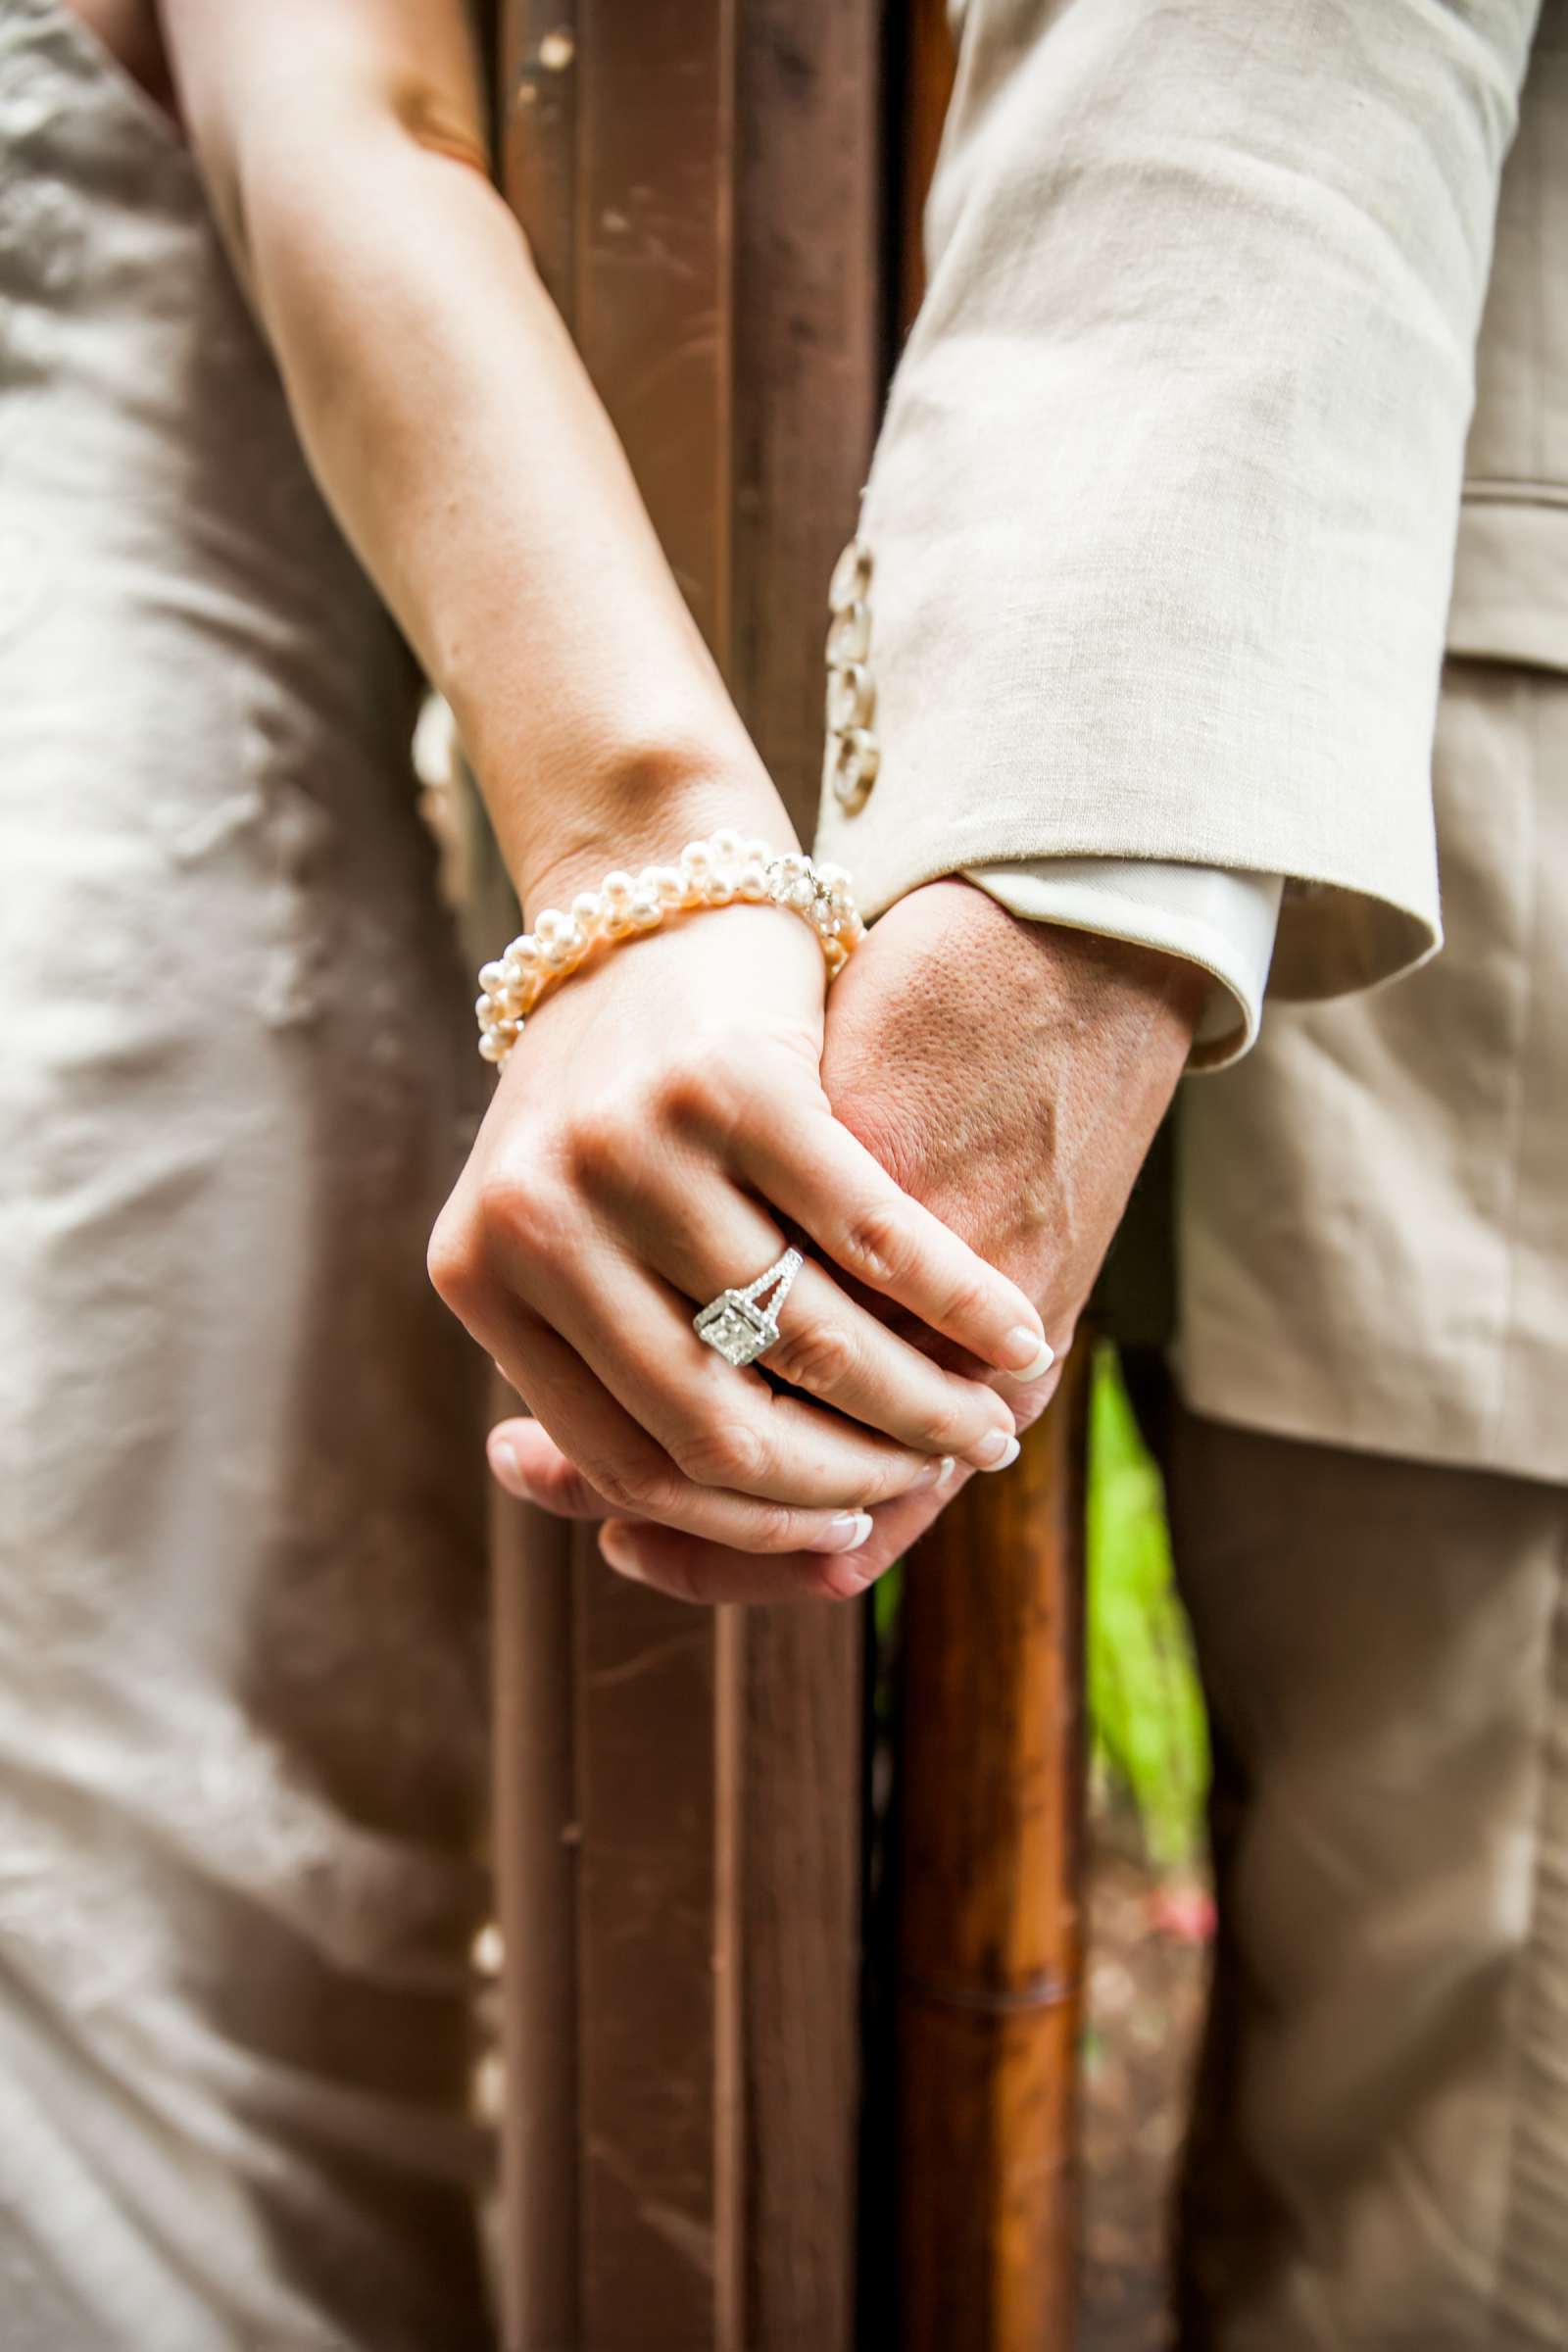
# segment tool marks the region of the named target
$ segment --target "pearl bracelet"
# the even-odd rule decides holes
[[[763,840],[747,840],[728,829],[687,846],[675,866],[647,866],[637,877],[619,869],[608,875],[598,891],[578,894],[567,914],[551,908],[540,913],[533,930],[514,939],[498,959],[481,966],[476,1010],[481,1057],[496,1065],[504,1064],[530,1014],[546,991],[577,969],[598,941],[614,942],[659,927],[666,913],[743,903],[770,903],[796,910],[819,937],[830,981],[837,976],[865,928],[853,900],[848,873],[799,853],[775,854]]]

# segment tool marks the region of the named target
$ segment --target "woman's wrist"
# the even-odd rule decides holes
[[[504,805],[491,810],[514,884],[528,919],[542,906],[567,907],[578,892],[597,888],[609,871],[671,863],[685,845],[727,827],[748,839],[760,838],[781,854],[799,847],[797,833],[772,783],[748,744],[741,753],[674,741],[639,744],[585,762],[573,777],[557,779],[536,816]]]
[[[648,865],[639,874],[615,868],[597,889],[574,893],[568,908],[540,910],[527,930],[479,969],[480,996],[475,1005],[481,1057],[498,1067],[505,1063],[541,1000],[556,984],[571,977],[603,946],[659,930],[668,916],[742,906],[800,917],[817,943],[827,982],[837,976],[865,933],[845,873],[831,864],[818,868],[804,852],[781,853],[760,837],[747,838],[731,827],[687,844],[677,861]]]

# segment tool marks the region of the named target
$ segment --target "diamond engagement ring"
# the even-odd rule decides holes
[[[699,1337],[736,1367],[745,1367],[759,1358],[781,1338],[777,1316],[804,1262],[801,1251],[791,1248],[745,1289],[727,1289],[694,1317],[694,1327]]]

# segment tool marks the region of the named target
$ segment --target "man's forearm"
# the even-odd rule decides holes
[[[455,0],[344,0],[325,26],[313,0],[276,0],[266,10],[214,12],[206,0],[174,0],[168,11],[187,119],[237,264],[277,356],[306,452],[343,526],[457,716],[514,878],[536,888],[545,872],[669,852],[670,797],[692,827],[761,817],[777,806],[666,567],[615,436],[533,268],[519,229],[486,176],[474,79]]]

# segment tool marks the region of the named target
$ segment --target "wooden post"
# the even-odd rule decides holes
[[[873,0],[743,0],[737,57],[735,523],[732,690],[805,840],[814,827],[821,760],[826,578],[857,514],[881,398],[883,286],[880,203],[883,165],[880,10]],[[739,1612],[741,1836],[735,1848],[742,1969],[742,2231],[748,2249],[737,2352],[845,2352],[854,2342],[861,1843],[861,1610],[778,1608]]]
[[[1072,2138],[1080,1957],[1076,1882],[1083,1414],[1088,1348],[1072,1356],[1060,1392],[1004,1478],[972,1482],[906,1563],[903,1618],[897,1852],[898,2291],[901,2352],[1062,2352],[1071,2342],[1074,2280]]]
[[[502,2330],[506,2352],[574,2352],[580,2340],[580,2230],[576,2145],[579,2114],[577,1869],[579,1839],[574,1694],[574,1554],[582,1544],[571,1528],[495,1493],[492,1497],[495,1802],[494,1843],[503,1950],[502,2047],[505,2088],[501,2132]],[[575,0],[507,0],[495,18],[496,103],[502,185],[526,225],[540,274],[569,316],[575,263]],[[497,1411],[514,1410],[515,1399],[502,1391]]]
[[[859,1817],[859,1616],[849,1610],[694,1612],[609,1576],[589,1542],[507,1508],[498,1541],[499,1852],[507,1940],[505,1999],[509,2084],[504,2203],[509,2352],[852,2352]],[[876,0],[503,0],[497,81],[505,185],[621,436],[672,565],[798,820],[808,825],[816,791],[825,579],[855,517],[878,399],[878,41]]]
[[[575,1746],[572,1711],[572,1530],[496,1494],[492,1514],[496,1785],[494,1836],[504,1960],[502,2041],[505,2089],[501,2127],[501,2194],[505,2240],[501,2272],[503,2340],[510,2352],[570,2352],[579,2342],[578,2192],[574,2151],[578,2110],[577,1917]],[[516,1399],[498,1388],[497,1412],[516,1410]]]
[[[972,1481],[906,1563],[901,1627],[894,1877],[895,2157],[893,2270],[882,2301],[896,2313],[899,2352],[1068,2352],[1075,2305],[1074,2098],[1081,1965],[1077,1856],[1081,1784],[1081,1586],[1088,1340],[1070,1357],[1058,1393],[1006,1475]],[[908,0],[902,64],[900,320],[912,322],[923,288],[922,209],[953,80],[954,59],[943,0]]]

